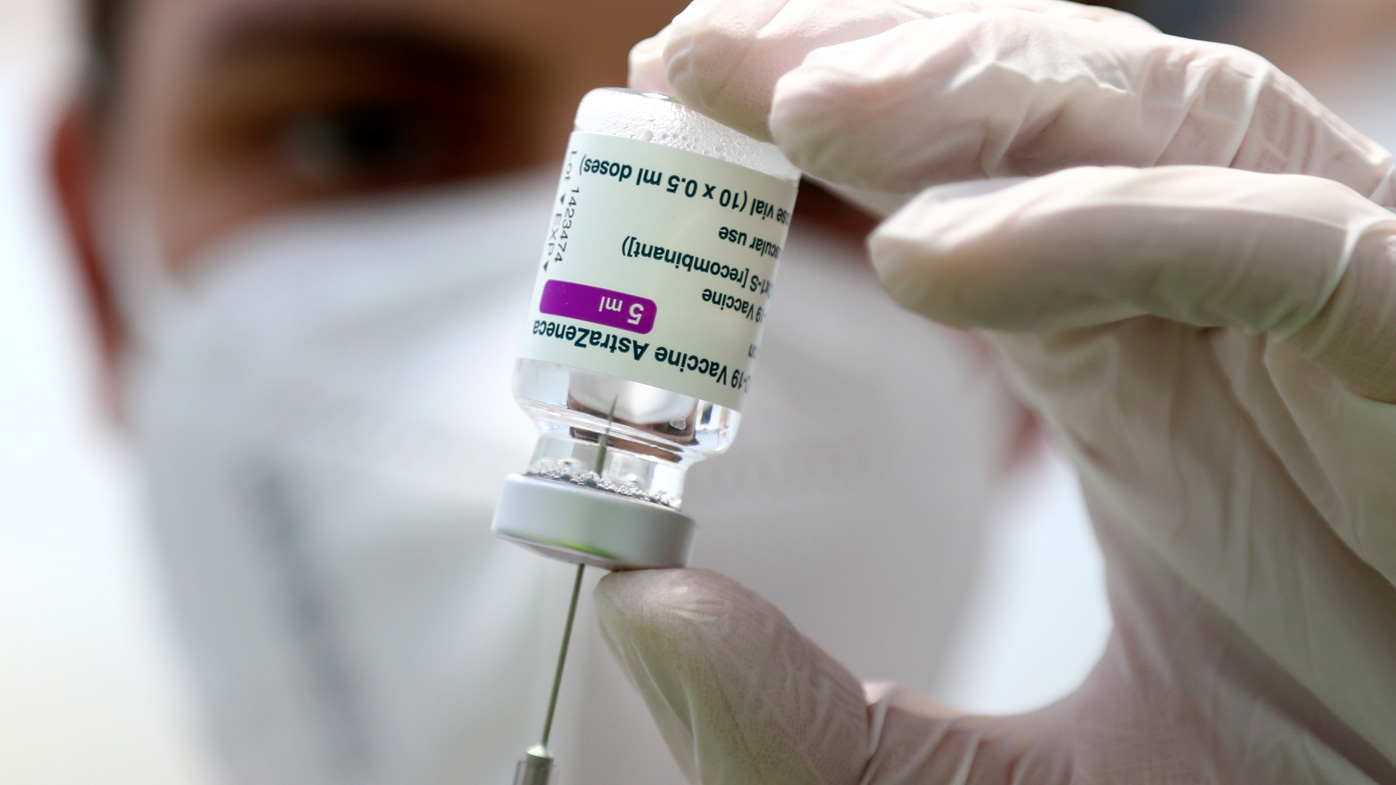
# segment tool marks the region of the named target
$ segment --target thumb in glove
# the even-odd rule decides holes
[[[864,685],[800,632],[771,604],[728,578],[699,569],[616,573],[603,579],[596,590],[599,620],[607,643],[643,696],[671,750],[689,780],[706,785],[840,784],[1057,782],[1070,767],[1053,707],[1032,715],[998,718],[965,717],[923,695],[892,685]]]

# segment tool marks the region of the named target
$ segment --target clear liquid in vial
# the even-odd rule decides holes
[[[540,361],[520,359],[515,367],[515,397],[539,427],[540,438],[526,474],[603,490],[675,508],[680,507],[684,473],[692,463],[725,450],[734,438],[741,413],[723,406],[637,382]]]

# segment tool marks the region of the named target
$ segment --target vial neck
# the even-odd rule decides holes
[[[685,473],[692,460],[673,461],[670,457],[646,454],[642,444],[573,429],[568,436],[545,433],[539,437],[527,475],[568,482],[668,506],[676,509],[680,507]]]

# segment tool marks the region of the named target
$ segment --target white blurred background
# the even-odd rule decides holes
[[[0,0],[0,784],[123,783],[199,785],[218,781],[181,685],[182,675],[140,520],[133,468],[118,433],[100,409],[94,347],[46,185],[47,138],[77,60],[71,7],[66,0]],[[943,699],[975,711],[1010,711],[1034,707],[1067,691],[1083,677],[1103,645],[1109,622],[1101,587],[1101,568],[1074,486],[1062,465],[1045,455],[1018,476],[990,524],[990,554]]]
[[[0,783],[129,783],[197,785],[214,781],[189,723],[155,579],[147,559],[128,458],[98,404],[93,345],[45,183],[47,135],[75,62],[70,4],[61,0],[0,0]]]

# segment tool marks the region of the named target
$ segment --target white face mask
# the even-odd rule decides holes
[[[252,424],[283,437],[322,439],[327,406],[367,407],[404,425],[423,420],[434,429],[475,428],[481,423],[469,411],[506,397],[516,335],[498,334],[499,325],[510,318],[522,325],[522,301],[501,295],[528,288],[546,225],[551,182],[530,176],[411,195],[377,198],[313,208],[266,220],[222,240],[192,265],[188,282],[134,280],[135,285],[156,291],[156,296],[135,296],[141,310],[131,314],[138,338],[127,375],[130,413],[138,432],[147,433],[161,421],[218,403],[213,421],[232,424],[239,415],[256,414]],[[139,270],[160,269],[147,261],[131,260],[123,267]],[[504,380],[502,385],[480,384],[482,373]],[[488,400],[472,399],[491,390]]]
[[[410,772],[467,760],[487,771],[494,756],[507,773],[535,699],[530,700],[556,623],[538,609],[566,593],[549,579],[543,561],[489,537],[488,520],[501,478],[525,463],[536,434],[509,394],[513,360],[555,182],[551,173],[421,193],[355,201],[276,217],[227,237],[194,265],[187,284],[164,279],[158,259],[124,258],[126,302],[139,336],[126,376],[125,404],[148,478],[149,500],[176,613],[217,738],[239,780],[272,783],[292,771],[301,783],[373,781],[375,771]]]
[[[316,785],[509,782],[518,756],[539,732],[575,569],[494,539],[487,525],[502,477],[525,465],[536,434],[509,394],[512,365],[555,190],[552,173],[447,191],[300,211],[239,231],[200,260],[187,286],[162,278],[156,254],[129,246],[123,297],[141,338],[126,390],[129,413],[149,474],[150,498],[170,592],[217,740],[235,783]],[[780,274],[789,305],[767,329],[761,387],[738,447],[691,478],[690,501],[704,528],[699,545],[705,565],[754,582],[873,672],[915,674],[929,682],[979,551],[980,518],[1013,432],[1012,409],[993,377],[970,361],[960,338],[890,306],[872,278],[856,266],[860,245],[815,232],[792,237],[792,262]],[[642,703],[614,666],[584,601],[574,636],[555,735],[566,782],[677,781],[678,775]],[[859,592],[810,569],[835,554]],[[861,644],[894,636],[907,642],[907,617],[922,619],[911,645],[891,651]],[[865,525],[869,498],[876,499],[880,526]],[[919,413],[912,429],[886,411]],[[937,525],[925,522],[927,503],[937,509]],[[932,475],[938,486],[909,496]],[[869,597],[887,612],[868,616]],[[867,416],[849,417],[850,400]],[[832,324],[831,308],[849,318]]]

